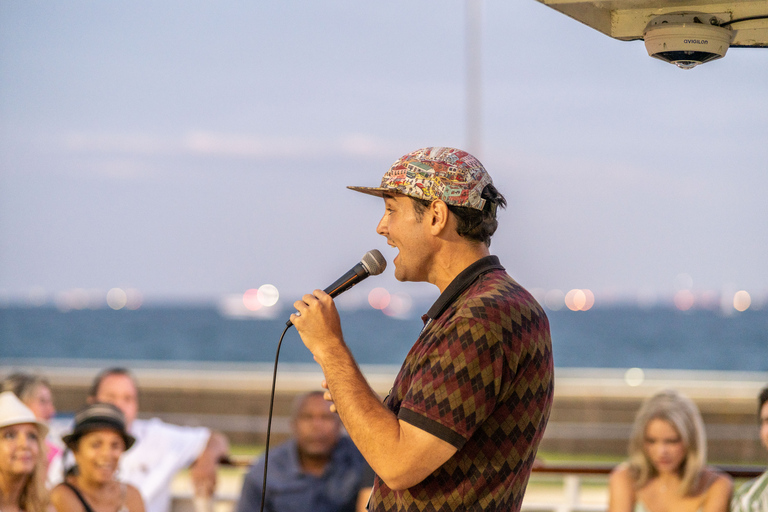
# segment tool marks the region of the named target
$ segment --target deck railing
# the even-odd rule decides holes
[[[603,480],[603,484],[607,486],[607,479],[616,464],[604,463],[558,463],[556,464],[540,464],[535,467],[531,478],[535,486],[539,478],[552,479],[551,485],[558,489],[551,492],[552,496],[542,497],[539,492],[535,497],[527,496],[522,508],[523,512],[606,512],[608,502],[604,500],[600,503],[585,503],[582,494],[582,485],[585,479],[593,482],[596,478]],[[213,503],[206,504],[199,502],[195,503],[190,493],[174,495],[173,512],[231,512],[238,498],[237,493],[217,494]],[[742,480],[756,477],[765,471],[766,467],[746,465],[717,465],[716,467],[736,479]],[[249,457],[233,457],[224,463],[232,467],[247,468],[253,460]]]
[[[547,500],[527,500],[524,504],[522,510],[526,512],[605,512],[607,508],[607,499],[600,503],[584,503],[582,499],[582,484],[584,478],[594,479],[594,477],[603,478],[607,485],[608,476],[614,468],[616,464],[602,463],[595,464],[573,463],[567,464],[560,463],[556,464],[541,464],[534,468],[533,480],[540,475],[562,475],[562,486],[557,499]],[[758,466],[742,465],[717,465],[716,467],[736,479],[747,479],[759,476],[766,468]]]

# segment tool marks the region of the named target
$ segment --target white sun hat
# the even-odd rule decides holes
[[[35,424],[41,437],[45,437],[48,431],[48,427],[37,419],[31,410],[18,399],[14,393],[10,391],[0,393],[0,429],[11,425],[26,424]]]

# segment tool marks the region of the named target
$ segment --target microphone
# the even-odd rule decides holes
[[[385,259],[377,248],[369,251],[361,258],[363,259],[323,291],[334,298],[347,290],[361,281],[372,275],[379,275],[385,270],[387,263]],[[293,325],[290,320],[285,323],[287,327]]]

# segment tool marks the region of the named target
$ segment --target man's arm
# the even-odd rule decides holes
[[[216,477],[218,465],[221,459],[227,455],[229,451],[229,445],[228,440],[224,434],[216,431],[212,431],[205,448],[195,461],[190,468],[190,474],[192,481],[195,495],[207,497],[212,496],[215,491],[216,485]]]
[[[350,437],[376,473],[391,488],[397,490],[409,488],[420,482],[444,463],[457,451],[456,447],[423,430],[401,420],[382,404],[365,379],[343,340],[338,313],[330,296],[321,290],[316,290],[313,295],[306,295],[294,304],[301,315],[292,315],[291,319],[305,344],[321,367],[335,406]]]

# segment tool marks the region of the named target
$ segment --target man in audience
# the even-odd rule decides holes
[[[157,418],[146,420],[137,419],[139,404],[137,383],[131,372],[124,368],[107,368],[97,375],[92,384],[88,399],[88,403],[105,402],[117,406],[124,414],[129,432],[136,438],[135,444],[121,456],[119,469],[120,479],[138,487],[144,499],[147,512],[169,512],[171,502],[170,485],[177,472],[189,467],[196,498],[210,499],[215,490],[217,463],[228,454],[229,446],[227,438],[222,434],[203,427],[192,427],[167,424]]]
[[[734,494],[731,504],[731,512],[768,512],[768,470],[759,477],[742,485]],[[768,449],[768,385],[760,392],[758,400],[758,419],[760,427],[760,437],[763,445]]]
[[[373,483],[374,474],[350,439],[341,435],[341,422],[338,416],[331,412],[321,390],[297,397],[294,403],[292,426],[294,438],[272,450],[269,455],[265,510],[271,512],[352,512],[364,509]],[[263,456],[251,469],[245,477],[237,512],[259,512],[261,503],[264,468]]]

